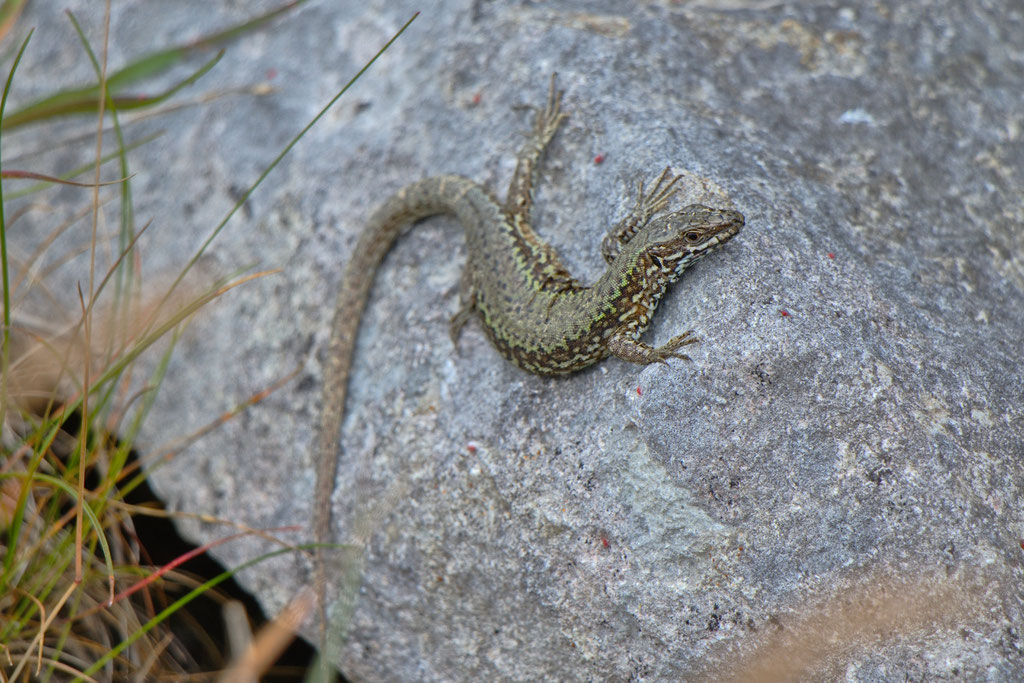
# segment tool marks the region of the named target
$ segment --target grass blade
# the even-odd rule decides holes
[[[187,59],[197,52],[219,46],[259,27],[302,4],[306,0],[295,0],[255,18],[185,44],[158,51],[142,57],[108,76],[107,89],[117,108],[124,110],[145,108],[159,104],[205,75],[223,55],[223,50],[189,77],[172,87],[156,95],[127,95],[122,91],[129,86],[159,74]],[[2,129],[21,126],[59,116],[96,112],[101,87],[97,83],[90,86],[65,90],[25,106],[2,119]]]
[[[0,351],[0,425],[4,425],[6,417],[7,389],[7,382],[10,358],[10,335],[11,315],[8,259],[6,235],[6,227],[3,208],[2,181],[0,181],[0,284],[3,290],[3,328],[2,351]],[[16,70],[34,31],[30,31],[23,42],[9,73],[0,102],[0,120],[2,120],[6,103]],[[2,147],[0,147],[0,160],[2,160]]]

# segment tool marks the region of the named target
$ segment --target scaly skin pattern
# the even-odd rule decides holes
[[[462,308],[452,321],[452,338],[456,339],[463,325],[476,314],[495,347],[508,359],[525,370],[542,375],[560,375],[580,370],[610,355],[642,365],[674,357],[688,359],[679,349],[698,340],[688,330],[657,349],[639,341],[666,289],[691,264],[730,240],[743,227],[744,217],[736,211],[693,205],[662,215],[679,177],[663,171],[648,193],[640,186],[635,208],[606,235],[601,249],[609,267],[596,283],[586,287],[572,277],[555,252],[531,229],[530,218],[538,161],[565,115],[560,109],[561,93],[555,91],[553,77],[546,107],[538,112],[533,132],[521,150],[505,204],[499,203],[488,190],[465,178],[451,175],[429,178],[409,185],[384,202],[370,219],[355,248],[340,287],[325,367],[316,493],[314,500],[314,533],[318,544],[329,540],[331,500],[339,452],[339,436],[356,333],[377,268],[405,226],[420,219],[439,214],[453,215],[464,226],[468,254],[462,282]],[[318,562],[317,581],[322,603],[325,578],[322,562]]]

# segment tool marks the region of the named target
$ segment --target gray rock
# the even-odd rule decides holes
[[[211,257],[226,271],[254,263],[284,271],[229,294],[196,324],[180,347],[145,435],[152,447],[205,423],[309,357],[301,377],[153,473],[154,482],[175,509],[212,514],[252,527],[300,526],[282,539],[308,541],[320,374],[336,283],[365,217],[389,193],[427,174],[461,173],[504,192],[521,138],[554,70],[571,116],[544,162],[535,223],[577,275],[588,281],[600,274],[599,239],[632,202],[632,186],[668,165],[689,172],[685,197],[733,205],[747,216],[747,227],[723,251],[698,264],[668,293],[648,338],[660,342],[691,326],[703,340],[688,362],[639,368],[614,360],[564,380],[533,377],[504,362],[472,324],[454,349],[448,336],[464,250],[459,227],[447,219],[428,220],[397,245],[378,276],[357,351],[333,512],[338,542],[366,540],[357,600],[338,662],[354,680],[672,680],[715,672],[741,655],[790,657],[771,637],[818,613],[812,632],[844,634],[805,657],[846,680],[1017,680],[1024,669],[1022,551],[1024,532],[1024,207],[1024,43],[1020,3],[791,4],[736,2],[436,2],[306,138],[215,243]],[[276,68],[272,97],[230,97],[137,127],[171,132],[136,163],[138,215],[156,221],[143,246],[154,270],[181,263],[291,135],[422,4],[400,1],[309,5],[235,46],[203,84],[208,90],[253,83]],[[195,3],[119,3],[115,11],[112,60],[241,19],[241,10]],[[273,612],[310,581],[308,559],[296,553],[259,564],[241,577]],[[865,602],[872,586],[893,598],[895,617],[853,635],[835,604]],[[272,547],[250,538],[213,551],[231,565]],[[182,526],[203,542],[225,535],[226,528],[184,521]],[[70,32],[62,20],[33,5],[41,29]],[[918,620],[916,606],[937,596],[945,609]],[[336,589],[354,560],[335,560]]]

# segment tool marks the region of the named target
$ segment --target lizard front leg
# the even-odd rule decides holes
[[[657,362],[665,363],[667,358],[679,358],[687,361],[691,360],[688,356],[678,351],[681,347],[700,342],[698,338],[694,337],[692,329],[674,337],[665,344],[659,347],[653,347],[634,338],[634,332],[623,325],[608,338],[607,347],[611,354],[623,360],[640,364],[649,364]]]
[[[678,175],[669,178],[670,168],[666,167],[655,181],[649,193],[645,193],[643,182],[639,183],[636,202],[630,213],[610,230],[603,240],[601,250],[606,262],[611,263],[618,255],[622,247],[630,241],[637,231],[644,227],[653,216],[665,208],[669,200],[678,190],[674,186],[682,176]],[[666,177],[669,181],[665,185]]]

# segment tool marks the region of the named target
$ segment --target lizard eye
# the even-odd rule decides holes
[[[684,234],[685,239],[690,242],[696,242],[700,240],[700,232],[692,230]]]

